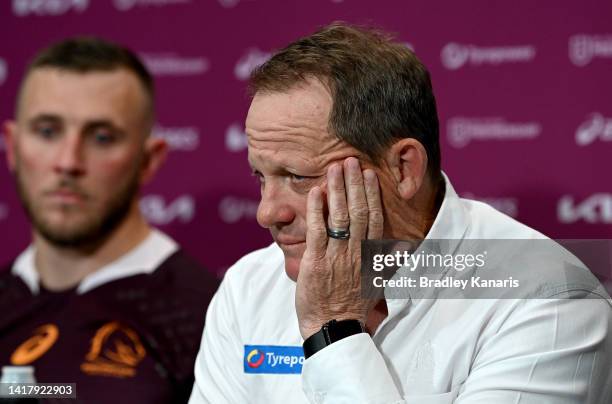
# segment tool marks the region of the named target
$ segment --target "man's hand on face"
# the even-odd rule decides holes
[[[333,164],[327,170],[327,198],[329,213],[328,223],[325,223],[323,193],[319,187],[313,187],[308,195],[306,249],[301,260],[296,289],[296,308],[301,334],[304,339],[320,330],[323,324],[331,320],[357,319],[365,324],[369,312],[378,300],[365,298],[361,290],[361,240],[366,239],[381,239],[383,232],[383,215],[378,180],[374,171],[368,168],[362,172],[358,160],[351,156],[341,164]],[[327,228],[338,230],[349,230],[350,238],[346,240],[332,238],[327,236]]]

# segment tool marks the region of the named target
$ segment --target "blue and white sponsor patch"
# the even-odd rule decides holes
[[[264,345],[244,345],[244,372],[254,374],[301,374],[304,359],[303,348],[300,346],[286,346]]]

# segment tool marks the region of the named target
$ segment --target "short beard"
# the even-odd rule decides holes
[[[25,189],[20,175],[19,164],[15,172],[15,178],[18,194],[26,214],[36,232],[54,246],[64,248],[88,249],[95,248],[104,242],[124,220],[130,211],[134,199],[138,193],[139,185],[139,175],[138,170],[134,170],[128,182],[116,192],[103,211],[94,213],[95,217],[91,221],[71,232],[59,231],[51,226],[39,213],[33,204],[32,199]],[[71,185],[73,181],[69,178],[61,181],[65,184]]]

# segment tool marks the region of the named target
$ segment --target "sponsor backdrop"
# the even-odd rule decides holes
[[[158,119],[154,135],[165,138],[172,149],[165,168],[143,194],[142,209],[151,222],[170,234],[212,271],[220,274],[242,254],[271,242],[268,232],[258,227],[255,219],[259,190],[247,164],[246,142],[243,123],[249,104],[244,85],[251,69],[266,60],[273,50],[334,20],[374,25],[396,33],[398,39],[411,47],[430,69],[439,106],[443,167],[462,196],[484,201],[554,238],[612,238],[612,25],[612,3],[608,1],[508,1],[436,2],[426,0],[404,1],[311,0],[307,1],[263,0],[7,0],[0,3],[0,120],[12,117],[15,96],[24,67],[37,49],[73,34],[93,34],[124,43],[141,55],[157,80]],[[0,262],[7,262],[29,243],[29,228],[15,193],[12,179],[4,163],[0,169]],[[0,153],[4,159],[4,142],[0,139]]]

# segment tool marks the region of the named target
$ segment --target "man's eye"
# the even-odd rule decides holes
[[[93,140],[98,144],[104,145],[109,144],[115,141],[115,137],[112,133],[99,131],[100,132],[94,132],[93,135]]]
[[[291,180],[292,182],[297,184],[306,183],[315,180],[320,177],[314,176],[305,176],[294,174],[290,174]]]
[[[57,133],[56,129],[52,126],[40,126],[36,128],[35,132],[41,137],[46,139],[50,139],[54,137]]]

